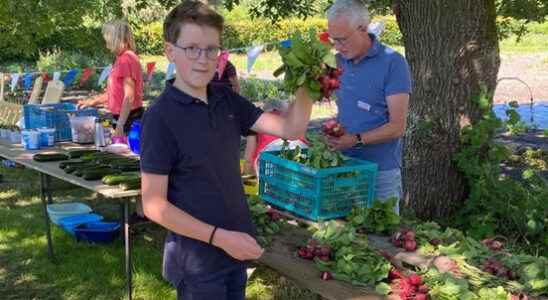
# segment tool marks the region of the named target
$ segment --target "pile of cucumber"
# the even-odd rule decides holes
[[[58,166],[68,174],[72,174],[76,176],[81,177],[85,180],[99,180],[108,185],[117,185],[123,190],[131,190],[140,188],[140,166],[138,160],[106,152],[100,152],[93,150],[73,150],[68,153],[69,158],[79,158],[79,160],[74,160],[62,161]]]

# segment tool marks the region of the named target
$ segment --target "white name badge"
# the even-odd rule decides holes
[[[357,106],[362,109],[368,111],[370,111],[371,107],[368,103],[362,101],[358,101]]]

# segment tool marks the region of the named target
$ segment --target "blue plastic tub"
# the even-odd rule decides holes
[[[75,235],[75,231],[74,233],[75,228],[83,224],[98,222],[102,220],[104,218],[100,215],[91,213],[90,214],[86,214],[76,215],[59,219],[59,225],[67,232],[72,235]]]
[[[77,215],[87,214],[91,213],[92,209],[87,205],[82,203],[75,202],[73,203],[69,203],[47,204],[47,211],[51,221],[55,224],[59,226],[59,221],[61,218],[74,216]]]
[[[83,240],[87,241],[91,243],[109,243],[113,241],[118,235],[120,230],[120,224],[116,222],[105,222],[101,221],[97,222],[83,224],[75,228],[74,232],[78,241]]]
[[[348,159],[343,166],[323,169],[315,169],[293,161],[288,160],[278,156],[278,151],[262,152],[259,159],[259,194],[261,199],[271,204],[311,220],[317,221],[343,217],[349,214],[353,206],[368,207],[373,203],[378,166],[374,163],[355,159]]]

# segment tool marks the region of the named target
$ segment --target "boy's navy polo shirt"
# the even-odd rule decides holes
[[[411,94],[411,78],[408,65],[404,57],[394,50],[381,44],[371,33],[372,45],[365,57],[357,63],[347,59],[338,54],[337,59],[338,64],[343,70],[340,88],[336,90],[338,113],[338,119],[349,133],[362,133],[380,127],[389,122],[388,106],[386,100],[387,96],[403,93]],[[355,158],[372,161],[378,164],[380,170],[388,170],[401,168],[402,147],[400,138],[385,143],[355,147],[347,150],[343,153]]]
[[[169,175],[167,198],[170,203],[203,222],[226,229],[254,234],[254,230],[249,209],[244,194],[240,173],[240,137],[248,135],[250,129],[263,112],[242,96],[235,93],[229,88],[208,86],[208,104],[196,99],[173,86],[171,82],[167,82],[164,91],[145,113],[142,120],[141,145],[141,170],[147,173]],[[213,273],[226,268],[242,266],[244,262],[233,259],[221,249],[168,231],[164,249],[164,277],[176,287],[182,279],[191,281],[203,274]]]

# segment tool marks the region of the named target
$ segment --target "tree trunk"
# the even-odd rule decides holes
[[[453,159],[460,146],[460,129],[468,123],[477,121],[480,115],[478,109],[472,102],[473,97],[479,96],[482,84],[489,91],[494,91],[500,62],[498,42],[496,30],[496,9],[494,0],[396,0],[394,8],[404,40],[406,58],[412,70],[413,90],[411,97],[408,129],[405,139],[404,170],[404,184],[411,208],[422,218],[438,218],[447,216],[461,206],[467,195],[465,180],[459,172]]]

